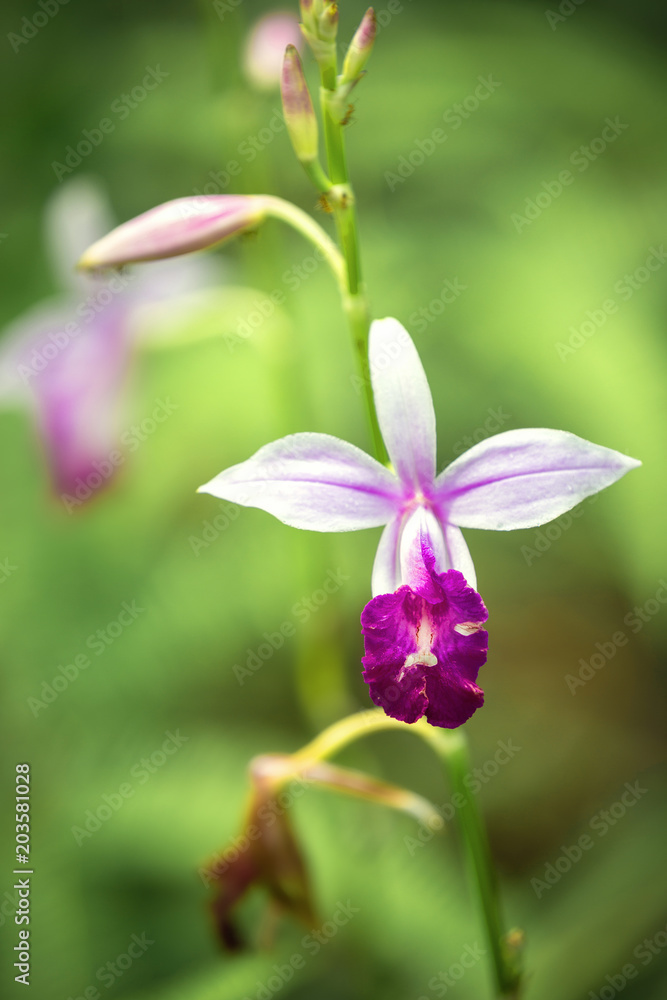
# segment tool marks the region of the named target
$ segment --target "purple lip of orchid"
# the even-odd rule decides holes
[[[372,699],[393,717],[412,722],[424,714],[435,725],[452,729],[466,721],[483,701],[475,677],[486,656],[486,634],[480,627],[487,614],[478,594],[473,563],[460,528],[508,530],[538,526],[552,520],[642,463],[564,431],[544,429],[508,430],[475,445],[436,476],[435,418],[429,385],[415,347],[401,323],[389,318],[372,323],[369,356],[373,392],[382,433],[394,472],[352,445],[329,435],[309,433],[291,435],[263,447],[247,461],[226,470],[199,489],[217,497],[267,511],[290,526],[319,531],[349,531],[385,525],[373,565],[372,599],[362,614],[366,653],[363,664]]]
[[[389,715],[411,724],[424,715],[431,725],[454,729],[467,720],[483,703],[483,693],[476,683],[478,671],[487,659],[488,635],[481,625],[489,617],[480,596],[468,585],[462,573],[452,568],[440,574],[435,569],[435,555],[431,546],[426,516],[421,516],[411,547],[408,581],[393,593],[375,596],[361,614],[362,631],[365,639],[364,678],[369,685],[371,699]]]

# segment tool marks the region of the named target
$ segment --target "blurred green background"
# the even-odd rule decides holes
[[[225,957],[215,942],[198,868],[239,830],[251,756],[299,748],[323,725],[369,703],[360,674],[359,612],[369,597],[370,570],[379,532],[332,536],[299,533],[252,509],[227,518],[221,504],[195,487],[279,436],[300,430],[326,431],[369,448],[346,330],[333,283],[322,266],[295,286],[293,267],[310,267],[311,248],[272,222],[257,236],[212,255],[224,285],[219,308],[178,323],[183,344],[137,357],[124,427],[148,415],[161,397],[178,408],[126,461],[114,485],[71,514],[53,493],[29,416],[21,411],[0,413],[4,476],[0,555],[13,569],[2,581],[3,751],[2,989],[21,996],[13,977],[13,791],[15,762],[29,760],[33,778],[32,995],[42,1000],[98,995],[153,1000],[266,1000],[261,988],[298,951],[306,966],[269,993],[297,998],[482,998],[492,994],[483,960],[449,984],[443,976],[484,938],[465,880],[456,829],[411,849],[415,823],[368,804],[312,791],[292,811],[324,921],[347,901],[359,911],[315,956],[303,948],[304,929],[284,922],[272,950]],[[527,998],[551,1000],[615,996],[662,1000],[667,987],[664,840],[664,664],[666,607],[655,599],[667,574],[664,539],[667,269],[657,270],[630,295],[618,290],[666,237],[664,19],[653,4],[563,4],[557,21],[541,3],[434,4],[404,0],[382,27],[347,137],[359,204],[366,278],[376,316],[395,315],[412,331],[434,391],[441,468],[502,413],[502,428],[559,427],[642,459],[644,465],[550,534],[466,532],[490,618],[490,657],[480,676],[487,703],[467,726],[476,767],[492,760],[500,739],[521,748],[480,791],[510,922],[527,930]],[[253,19],[269,6],[247,0],[219,16],[212,4],[70,2],[16,53],[6,39],[0,75],[4,106],[2,180],[2,326],[56,290],[42,242],[43,208],[58,185],[52,166],[155,64],[170,75],[72,174],[104,182],[119,220],[203,186],[272,120],[279,96],[254,94],[240,74],[238,50]],[[442,806],[450,795],[434,761],[410,736],[385,733],[347,751],[340,760],[416,790]],[[268,190],[315,211],[314,198],[281,130],[226,190]],[[28,703],[132,600],[146,611],[37,716]],[[240,686],[233,669],[286,621],[297,632]],[[136,793],[79,846],[72,832],[128,779]],[[629,641],[573,694],[566,681],[621,629]],[[595,846],[546,890],[534,883],[586,832]],[[249,338],[234,337],[240,320],[276,288],[286,300]],[[557,349],[610,297],[619,310],[569,355]],[[576,151],[601,135],[608,117],[629,126],[582,170]],[[322,607],[307,616],[295,607],[320,588],[329,570],[350,577]],[[448,138],[399,184],[392,175],[437,128]],[[185,742],[142,782],[136,768],[178,730]],[[154,942],[118,976],[103,971],[127,950],[133,934]],[[479,76],[501,84],[464,119],[454,108],[477,88]],[[14,2],[4,5],[3,39],[39,8]],[[341,2],[341,40],[348,41],[365,5]],[[646,790],[631,808],[617,807],[627,781]],[[543,195],[566,168],[575,178],[557,198]],[[544,209],[526,225],[515,221],[541,193]],[[465,289],[441,308],[447,280]],[[259,910],[251,900],[242,915],[250,928]]]

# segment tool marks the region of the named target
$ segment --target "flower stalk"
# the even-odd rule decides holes
[[[295,46],[289,45],[285,51],[281,79],[281,94],[285,120],[293,149],[298,159],[312,183],[325,196],[332,186],[321,165],[318,154],[319,136],[318,124],[299,55]]]
[[[349,180],[343,126],[334,113],[335,71],[333,77],[333,86],[327,86],[327,81],[331,82],[329,73],[322,77],[321,99],[328,167],[337,195],[331,202],[346,266],[347,292],[344,305],[350,329],[368,419],[376,457],[385,465],[389,461],[380,430],[372,393],[368,355],[368,340],[371,318],[369,304],[362,278],[355,196]]]
[[[284,222],[291,226],[321,251],[332,271],[342,293],[346,287],[346,274],[345,261],[340,251],[334,242],[323,229],[310,215],[291,203],[281,198],[267,195],[263,197],[263,205],[266,215]]]
[[[424,737],[440,759],[454,795],[464,802],[457,814],[470,880],[475,890],[490,952],[496,990],[498,997],[517,999],[520,995],[523,933],[516,929],[505,933],[495,871],[484,824],[475,799],[465,780],[472,770],[466,736],[462,730],[447,732],[426,726],[422,728]]]
[[[338,17],[335,3],[322,4],[302,2],[303,33],[317,60],[321,77],[320,103],[324,132],[328,176],[331,186],[323,192],[319,173],[312,180],[334,215],[340,244],[345,263],[345,289],[343,303],[351,334],[356,363],[376,457],[385,465],[389,460],[381,434],[372,392],[368,356],[368,339],[371,319],[369,305],[362,277],[355,196],[349,178],[344,133],[345,112],[341,105],[341,95],[350,93],[351,83],[338,78],[335,42]],[[374,36],[374,18],[367,12],[357,34],[348,67],[360,71],[370,53]],[[288,51],[287,60],[294,59]]]

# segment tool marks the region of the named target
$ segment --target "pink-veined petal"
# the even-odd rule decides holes
[[[88,248],[78,264],[85,269],[114,267],[129,263],[166,258],[211,247],[232,236],[258,225],[265,217],[263,196],[223,195],[203,195],[175,199],[150,210],[118,227]]]
[[[641,463],[612,449],[596,445],[568,432],[540,428],[512,430],[494,436],[476,445],[453,462],[436,480],[436,497],[444,520],[461,527],[503,530],[526,528],[544,524],[573,507],[587,497],[609,486]]]
[[[320,531],[352,531],[386,524],[397,514],[400,501],[400,485],[394,475],[372,458],[355,446],[329,435],[314,433],[302,433],[286,437],[265,446],[247,461],[227,469],[198,490],[241,505],[260,508],[272,514],[284,523],[297,528]]]
[[[394,318],[374,321],[371,327],[369,343],[369,359],[374,396],[380,427],[390,458],[399,477],[405,484],[417,489],[428,489],[434,480],[436,440],[435,418],[431,394],[424,370],[413,342],[402,325]]]

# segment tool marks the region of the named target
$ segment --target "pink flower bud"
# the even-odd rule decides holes
[[[377,26],[376,17],[373,8],[369,8],[363,18],[351,42],[344,61],[342,77],[344,81],[351,81],[356,80],[364,69],[369,58],[375,41]]]
[[[320,4],[321,0],[316,3],[312,0],[300,0],[300,10],[302,22],[305,28],[313,32],[315,29],[317,13],[317,8]]]
[[[87,249],[79,263],[79,267],[85,269],[116,267],[130,263],[171,257],[211,247],[228,238],[258,226],[265,218],[264,200],[262,196],[212,195],[175,199],[150,210],[118,227]]]
[[[288,46],[284,58],[281,82],[281,91],[285,120],[293,147],[299,160],[304,161],[312,161],[317,157],[318,147],[318,125],[309,91],[298,52],[294,46]]]
[[[337,34],[339,17],[338,7],[336,2],[332,2],[326,4],[319,18],[319,36],[321,40],[331,42],[335,40]]]

